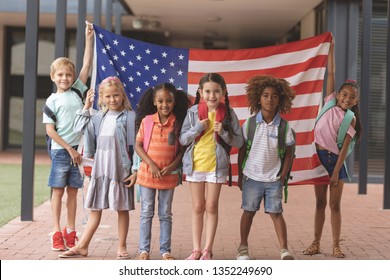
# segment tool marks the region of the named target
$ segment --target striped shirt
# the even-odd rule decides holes
[[[256,117],[256,122],[257,124],[251,148],[243,172],[243,174],[254,180],[264,182],[276,182],[280,177],[278,173],[281,167],[281,161],[278,155],[278,128],[281,118],[278,112],[270,123],[265,122],[260,111]],[[286,135],[286,146],[294,145],[294,140],[290,126]],[[243,125],[243,135],[246,142],[247,139],[247,133],[246,128],[248,120]]]
[[[176,118],[174,114],[170,114],[168,120],[163,124],[160,123],[158,113],[153,114],[153,120],[154,124],[147,153],[149,156],[157,165],[161,169],[169,165],[174,160],[176,156],[175,143],[169,144],[168,139],[169,134],[174,128],[174,123]],[[178,183],[178,174],[167,174],[160,178],[153,178],[149,169],[149,167],[145,162],[141,162],[141,164],[137,174],[137,184],[146,187],[158,189],[170,189],[176,187]],[[136,137],[136,141],[143,143],[144,135],[144,119],[141,123],[139,130]]]

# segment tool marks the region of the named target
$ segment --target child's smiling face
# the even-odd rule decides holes
[[[124,97],[125,99],[124,93],[120,92],[117,88],[116,86],[112,85],[105,88],[104,89],[103,94],[102,92],[103,103],[107,106],[108,110],[117,111],[122,111],[124,108]]]
[[[353,87],[349,85],[345,85],[336,95],[337,102],[337,106],[344,110],[350,109],[351,108],[357,104],[359,100],[358,98],[358,94],[357,90]]]
[[[161,89],[156,91],[154,99],[154,104],[157,108],[158,114],[159,112],[160,119],[164,118],[164,119],[168,118],[172,111],[175,103],[174,94],[168,90],[166,89]]]
[[[225,95],[226,91],[222,89],[221,85],[215,82],[210,81],[203,84],[202,88],[198,90],[201,96],[201,97],[206,103],[208,107],[209,111],[215,111],[219,104],[222,97]]]

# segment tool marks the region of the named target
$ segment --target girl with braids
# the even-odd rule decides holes
[[[252,77],[247,83],[246,90],[250,112],[256,114],[245,121],[242,130],[246,144],[240,149],[238,157],[239,176],[238,184],[242,192],[242,206],[243,212],[240,224],[240,233],[241,239],[237,255],[238,260],[250,260],[248,250],[248,238],[253,220],[256,213],[260,208],[260,204],[264,199],[264,210],[272,219],[280,248],[280,256],[282,260],[291,260],[295,258],[289,251],[287,245],[287,229],[283,214],[282,202],[283,192],[283,187],[288,171],[293,159],[293,152],[292,148],[295,142],[292,131],[287,122],[284,130],[286,151],[283,162],[278,152],[278,137],[284,121],[279,113],[287,113],[291,108],[295,93],[286,80],[267,75]],[[256,120],[253,138],[248,137],[250,134],[248,129],[253,118]]]
[[[205,75],[200,79],[199,86],[196,96],[195,105],[190,108],[184,121],[180,136],[180,143],[184,146],[188,146],[183,157],[183,173],[186,174],[186,179],[190,184],[192,200],[192,222],[193,250],[187,260],[208,260],[212,258],[212,251],[218,220],[218,203],[222,184],[226,182],[226,178],[229,173],[229,154],[231,145],[240,149],[243,143],[243,139],[239,122],[235,112],[230,108],[226,84],[222,76],[216,73],[210,73]],[[206,239],[204,249],[201,251],[201,238],[204,224],[203,219],[206,213]],[[224,98],[225,103],[220,102]]]
[[[317,153],[322,164],[328,172],[330,177],[329,190],[329,205],[331,213],[331,222],[333,241],[333,257],[338,258],[344,258],[345,254],[341,250],[339,245],[340,241],[341,225],[341,200],[344,182],[348,177],[348,173],[344,162],[350,150],[353,138],[359,139],[361,131],[361,127],[358,104],[359,100],[359,90],[355,81],[349,80],[342,84],[338,92],[334,92],[335,84],[334,40],[332,40],[329,52],[328,62],[327,94],[324,107],[329,107],[320,117],[317,121],[314,131],[314,140],[316,144]],[[315,185],[314,188],[316,200],[316,205],[314,221],[314,240],[310,246],[302,253],[305,255],[312,255],[320,253],[320,241],[325,220],[325,212],[327,201],[327,197],[328,185]],[[340,147],[336,141],[339,131],[347,115],[351,115],[350,122],[346,127],[347,131]]]
[[[181,163],[184,150],[179,143],[179,135],[181,130],[181,126],[186,115],[190,102],[186,93],[175,88],[172,84],[164,83],[148,89],[143,95],[140,100],[137,112],[136,123],[137,137],[136,135],[135,151],[142,161],[139,168],[132,168],[137,174],[137,183],[140,187],[141,204],[140,223],[139,260],[150,260],[150,251],[152,219],[154,215],[155,203],[155,197],[158,189],[158,212],[160,224],[160,253],[163,260],[172,260],[176,259],[171,255],[172,214],[171,210],[174,192],[175,188],[181,180],[181,173],[176,170]]]

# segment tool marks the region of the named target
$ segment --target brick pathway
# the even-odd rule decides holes
[[[347,256],[346,260],[390,260],[390,211],[383,209],[383,185],[368,184],[368,195],[358,195],[358,189],[357,184],[346,184],[343,195],[342,206],[343,223],[342,228],[342,247]],[[50,202],[46,202],[34,209],[34,222],[21,222],[19,216],[0,228],[0,260],[53,260],[58,259],[58,253],[50,250],[51,215]],[[314,195],[312,186],[291,186],[289,190],[289,202],[284,205],[284,216],[287,224],[289,248],[295,255],[296,259],[305,260],[313,259],[318,260],[331,260],[332,244],[329,210],[327,214],[322,243],[323,254],[314,256],[303,256],[302,251],[311,243],[313,236]],[[239,241],[239,224],[242,211],[240,210],[241,192],[235,187],[223,187],[220,200],[220,217],[213,251],[215,259],[226,260],[235,259],[236,251]],[[192,249],[191,232],[191,199],[188,186],[185,182],[184,185],[177,188],[175,193],[173,211],[172,254],[178,259],[183,259],[188,256]],[[271,220],[261,209],[256,215],[250,235],[250,254],[253,259],[275,260],[279,259],[279,251],[277,239]],[[93,238],[89,250],[89,255],[86,259],[98,260],[105,259],[112,260],[116,259],[117,234],[116,213],[106,209],[103,213],[101,224]],[[136,210],[131,212],[131,219],[128,237],[128,250],[134,258],[137,253],[137,244],[139,236],[139,212],[140,204],[136,203]],[[159,226],[158,217],[153,219],[151,259],[159,259]],[[80,192],[78,201],[77,226],[80,236],[84,228],[88,210],[82,207],[82,192]],[[20,162],[21,157],[19,153],[6,152],[0,152],[0,162]],[[37,154],[36,163],[49,163],[46,154]],[[87,186],[82,190],[86,194]],[[61,221],[65,222],[64,215]]]

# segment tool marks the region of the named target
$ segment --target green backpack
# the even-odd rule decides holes
[[[281,167],[279,174],[281,173],[284,163],[286,152],[286,141],[287,133],[289,126],[288,121],[282,118],[278,127],[278,154],[282,162]],[[247,136],[246,147],[246,153],[242,164],[242,168],[244,169],[246,161],[248,157],[252,144],[255,132],[257,126],[256,119],[256,115],[252,115],[248,120],[246,127]],[[289,167],[286,178],[284,182],[284,202],[287,203],[288,193],[288,180],[292,179],[291,173],[292,161]],[[292,147],[293,160],[295,157],[295,142]],[[294,140],[296,139],[295,130],[291,129],[293,136]]]

